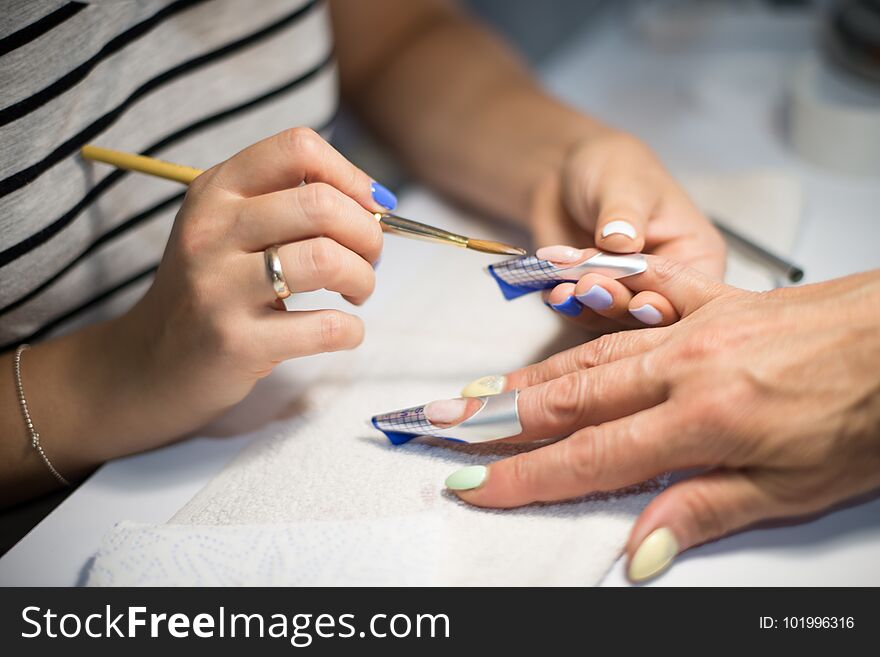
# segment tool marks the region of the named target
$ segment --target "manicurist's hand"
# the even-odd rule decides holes
[[[292,129],[258,143],[201,175],[192,185],[179,214],[152,289],[131,313],[149,345],[157,385],[166,390],[173,388],[187,403],[187,412],[194,414],[199,404],[205,417],[243,398],[258,378],[267,375],[279,361],[355,347],[362,341],[364,328],[359,318],[339,310],[284,311],[268,277],[264,251],[276,244],[282,270],[292,294],[323,289],[337,292],[354,304],[362,304],[372,292],[376,281],[372,265],[379,257],[383,242],[382,230],[372,212],[386,209],[373,199],[376,184],[310,129]]]
[[[532,206],[531,227],[537,244],[543,248],[538,251],[539,256],[562,264],[582,260],[580,248],[594,246],[608,252],[621,253],[643,252],[664,256],[694,268],[719,281],[724,276],[725,250],[722,238],[646,145],[630,135],[606,128],[599,128],[568,151],[558,171],[546,177],[536,189]],[[545,294],[545,300],[553,309],[592,330],[603,332],[665,323],[659,309],[648,303],[633,303],[633,294],[623,283],[591,273],[578,282],[561,284]]]
[[[732,288],[666,259],[649,258],[649,271],[626,281],[635,290],[653,289],[666,296],[680,321],[671,326],[611,334],[503,377],[488,377],[476,387],[502,390],[520,388],[519,407],[523,433],[513,440],[562,439],[483,468],[471,467],[446,481],[464,501],[483,507],[515,507],[539,501],[555,501],[625,487],[670,471],[701,468],[703,473],[676,483],[656,497],[640,516],[628,541],[629,577],[638,581],[659,573],[679,552],[764,519],[813,513],[880,486],[880,271],[809,286],[756,294]],[[450,410],[471,406],[446,402],[444,422],[457,423]]]
[[[335,309],[285,312],[269,277],[263,251],[275,244],[288,285],[293,294],[326,288],[359,305],[372,293],[375,281],[373,266],[384,244],[380,225],[371,213],[395,204],[393,196],[345,159],[313,131],[297,127],[260,142],[200,175],[191,185],[177,217],[157,275],[147,294],[125,316],[37,346],[22,355],[22,374],[29,405],[45,449],[57,469],[70,479],[107,459],[156,446],[191,431],[242,399],[277,364],[287,359],[356,347],[364,336],[361,319]],[[0,504],[56,485],[30,446],[11,388],[3,388],[4,439],[0,445]]]

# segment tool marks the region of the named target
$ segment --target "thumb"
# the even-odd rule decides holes
[[[596,246],[608,252],[628,253],[638,252],[644,249],[648,220],[648,207],[646,203],[631,196],[614,197],[610,200],[604,200],[601,204],[596,222],[594,238]]]
[[[752,478],[738,471],[716,471],[675,484],[655,498],[641,514],[631,533],[626,550],[629,562],[626,573],[632,582],[639,582],[655,577],[666,569],[677,555],[688,548],[713,540],[761,520],[778,515],[778,504],[759,487]]]
[[[620,279],[631,290],[637,292],[654,292],[659,294],[670,302],[680,317],[685,317],[715,298],[728,293],[739,291],[738,288],[726,285],[691,267],[661,256],[646,255],[647,267],[643,273]]]
[[[651,213],[656,203],[656,198],[650,188],[632,184],[630,173],[618,167],[611,167],[595,184],[583,184],[577,174],[570,174],[566,188],[566,204],[576,221],[586,229],[594,231],[594,243],[598,249],[614,253],[633,253],[643,251],[645,244],[645,237]]]

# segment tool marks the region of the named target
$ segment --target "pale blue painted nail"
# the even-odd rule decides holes
[[[593,285],[587,292],[576,297],[579,302],[585,306],[594,310],[605,310],[609,308],[613,305],[613,299],[610,293],[602,287],[598,285]]]
[[[582,311],[582,307],[574,296],[570,296],[565,301],[559,304],[549,304],[553,310],[567,316],[573,317],[579,315]]]
[[[372,198],[383,207],[389,210],[394,210],[397,205],[397,198],[389,189],[374,180],[371,184],[371,190]]]
[[[654,325],[661,323],[663,319],[662,314],[653,306],[649,304],[645,304],[639,308],[629,310],[630,314],[638,320],[645,324]]]

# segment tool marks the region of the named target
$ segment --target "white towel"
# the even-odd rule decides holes
[[[393,446],[382,435],[368,427],[364,420],[379,405],[405,406],[416,400],[439,396],[445,385],[403,380],[391,383],[370,380],[340,392],[331,387],[310,391],[308,406],[314,409],[293,426],[286,428],[273,438],[257,442],[196,497],[173,521],[222,525],[333,519],[338,522],[426,516],[439,520],[442,531],[436,540],[444,546],[439,556],[424,554],[425,561],[439,560],[438,569],[423,585],[530,585],[591,584],[599,580],[618,552],[633,517],[647,502],[656,486],[621,495],[600,495],[565,504],[533,506],[513,511],[482,510],[466,505],[442,489],[443,479],[452,471],[469,464],[484,463],[519,451],[512,445],[468,445],[439,440]],[[387,536],[386,560],[407,562],[397,556],[417,549],[406,529]],[[313,554],[329,553],[325,545],[312,545]],[[361,583],[338,579],[334,584]]]
[[[437,538],[443,535],[436,518],[424,514],[417,517],[338,522],[328,521],[275,525],[225,526],[156,525],[121,522],[107,536],[88,574],[88,586],[239,586],[259,584],[265,586],[317,586],[353,582],[368,586],[413,586],[433,579],[440,547]],[[388,555],[387,535],[407,534],[410,550]]]
[[[537,294],[506,303],[491,279],[480,272],[490,260],[476,254],[387,237],[376,296],[363,310],[368,329],[366,344],[356,351],[336,355],[304,385],[302,361],[284,364],[259,388],[278,397],[273,423],[165,526],[120,526],[108,535],[93,567],[89,584],[201,583],[362,585],[371,583],[433,585],[591,585],[599,582],[621,551],[635,518],[663,483],[651,482],[615,494],[591,496],[570,502],[502,511],[482,510],[465,505],[442,489],[444,476],[464,465],[489,462],[523,448],[507,445],[464,445],[433,439],[394,447],[366,422],[372,414],[456,395],[463,384],[477,376],[508,371],[583,339],[542,306]],[[488,235],[490,231],[421,192],[402,202],[402,214],[465,232]],[[385,528],[381,556],[354,570],[336,563],[352,558],[348,547],[363,541],[369,554],[375,554],[374,528]],[[295,307],[340,304],[328,295],[300,296]],[[266,563],[284,563],[284,568],[242,569],[243,553]],[[724,194],[717,194],[716,212],[725,211]],[[222,550],[206,550],[205,541],[224,546]],[[408,572],[388,575],[388,564]],[[788,241],[793,236],[796,222],[788,225]]]

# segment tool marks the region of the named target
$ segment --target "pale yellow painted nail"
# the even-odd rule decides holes
[[[679,550],[679,545],[672,531],[664,527],[655,530],[648,535],[637,549],[630,562],[628,572],[630,580],[638,582],[651,578],[659,574],[669,566]]]
[[[461,397],[476,397],[494,395],[503,393],[506,382],[506,377],[502,375],[489,375],[477,379],[471,382],[464,387],[461,392]]]

